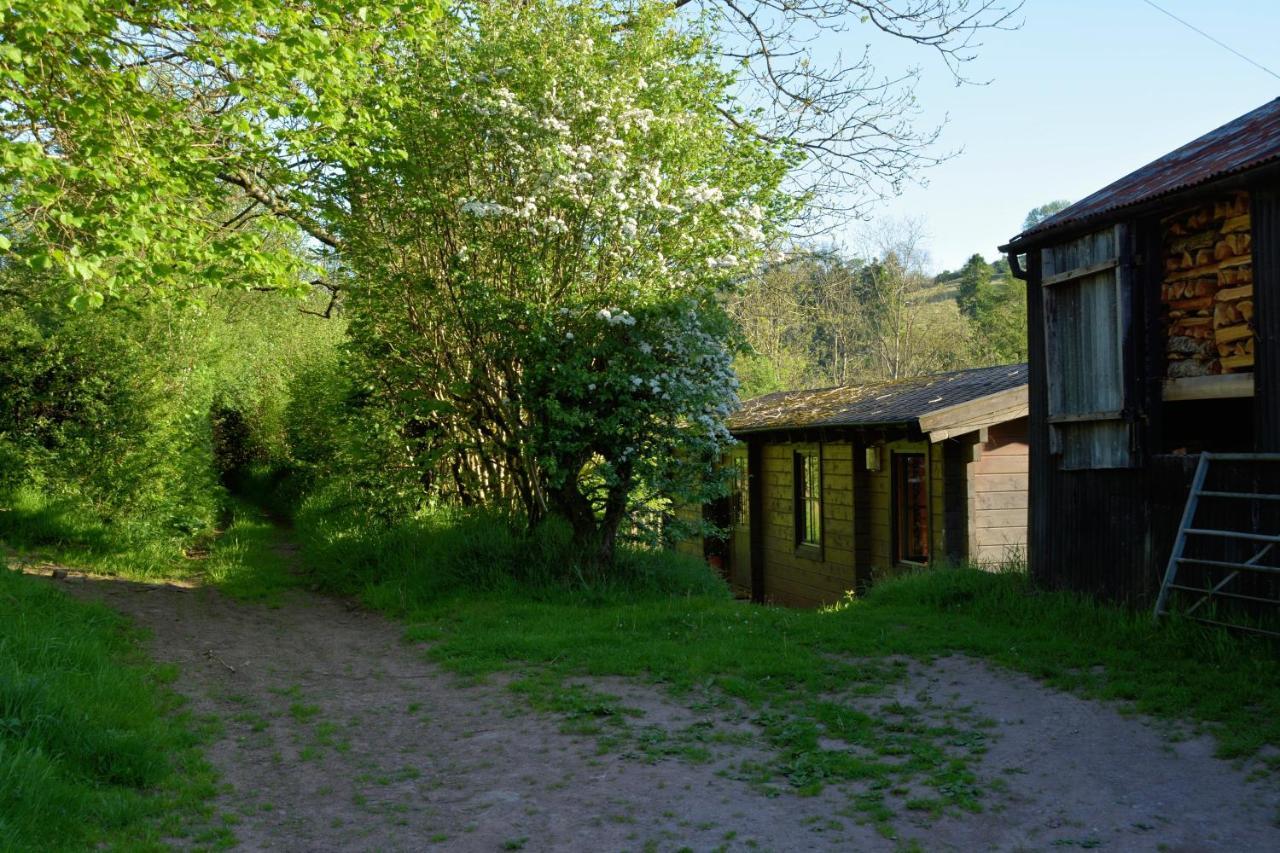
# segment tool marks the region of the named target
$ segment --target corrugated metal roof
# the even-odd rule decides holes
[[[1105,214],[1251,169],[1280,159],[1280,98],[1277,98],[1148,164],[1052,216],[1011,240],[1009,245],[1069,226],[1081,224]]]
[[[910,424],[932,412],[1027,384],[1027,364],[1017,364],[957,371],[885,383],[772,393],[746,401],[738,412],[729,418],[728,425],[734,433],[817,427],[896,425]]]

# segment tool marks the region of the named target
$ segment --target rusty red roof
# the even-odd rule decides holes
[[[890,382],[778,392],[747,400],[727,422],[734,434],[787,429],[824,427],[908,425],[933,412],[1027,385],[1027,364],[1014,364],[943,373]]]
[[[1081,224],[1106,214],[1260,166],[1280,159],[1280,97],[1233,120],[1150,163],[1057,213],[1012,239],[1006,249],[1018,242],[1069,226]]]

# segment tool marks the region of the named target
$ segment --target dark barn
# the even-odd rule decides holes
[[[1201,454],[1211,454],[1203,498],[1199,500],[1177,582],[1194,590],[1210,584],[1240,601],[1275,596],[1266,573],[1239,570],[1277,563],[1269,549],[1280,540],[1272,514],[1280,504],[1254,495],[1280,492],[1280,465],[1260,454],[1280,451],[1280,100],[1275,100],[1148,164],[1022,233],[1001,248],[1028,287],[1030,484],[1029,563],[1039,582],[1138,605],[1150,604],[1160,589]]]

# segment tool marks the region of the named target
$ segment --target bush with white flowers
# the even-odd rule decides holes
[[[722,308],[723,295],[754,270],[794,207],[778,186],[793,161],[786,149],[761,143],[732,102],[730,77],[713,61],[698,35],[676,30],[666,3],[534,0],[519,4],[455,4],[433,53],[410,61],[409,104],[396,118],[400,133],[382,167],[352,177],[352,257],[360,282],[350,301],[353,334],[380,387],[407,415],[437,431],[436,454],[421,463],[448,468],[460,491],[465,477],[482,500],[509,501],[535,522],[550,513],[570,520],[578,540],[607,563],[635,490],[642,484],[674,501],[695,499],[715,482],[710,471],[731,440],[723,423],[737,402],[731,360],[736,335]]]

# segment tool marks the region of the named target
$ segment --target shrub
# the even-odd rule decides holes
[[[726,587],[701,560],[672,552],[638,548],[621,548],[614,566],[605,569],[576,551],[568,525],[552,519],[529,531],[520,517],[487,510],[436,507],[387,525],[363,519],[343,503],[347,497],[339,488],[329,487],[306,499],[298,516],[297,527],[304,546],[307,564],[324,587],[336,592],[364,595],[376,607],[403,614],[417,606],[460,594],[515,593],[534,598],[573,596],[600,601],[618,596],[729,595]]]

